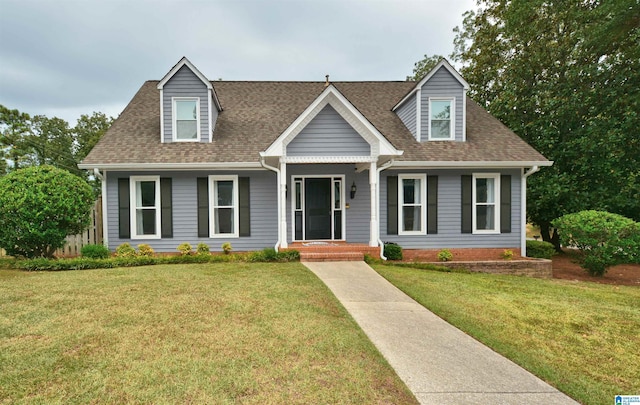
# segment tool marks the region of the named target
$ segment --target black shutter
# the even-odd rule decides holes
[[[462,202],[461,223],[461,233],[472,233],[472,212],[473,208],[472,199],[472,175],[461,175],[462,184],[461,201]]]
[[[172,204],[172,178],[160,178],[160,187],[161,209],[161,238],[172,238],[173,236]]]
[[[500,206],[500,229],[501,233],[511,233],[511,175],[502,175],[500,188],[501,192],[500,201],[501,201]]]
[[[208,184],[208,178],[205,177],[203,178],[198,177],[197,180],[197,209],[198,231],[198,237],[209,237],[209,207]]]
[[[119,238],[124,239],[129,239],[131,234],[130,227],[130,193],[129,178],[118,178],[118,212],[119,234]]]
[[[387,235],[398,235],[398,176],[388,176],[387,179]]]
[[[250,236],[250,177],[238,177],[239,197],[239,236]]]
[[[427,234],[438,234],[438,176],[427,176]]]

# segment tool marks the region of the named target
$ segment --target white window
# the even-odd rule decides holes
[[[161,223],[160,220],[160,180],[159,176],[132,176],[130,179],[130,199],[131,225],[132,229],[131,236],[132,239],[155,239],[160,238]]]
[[[499,233],[500,213],[500,174],[488,173],[486,174],[473,174],[473,187],[472,192],[473,210],[472,217],[473,223],[473,233]]]
[[[420,234],[426,234],[426,174],[400,174],[398,178],[398,190],[399,202],[398,207],[399,211],[398,216],[400,220],[399,229],[399,234],[403,235]]]
[[[429,140],[454,140],[455,138],[454,124],[455,110],[454,98],[429,98]]]
[[[239,199],[238,192],[238,176],[219,176],[211,175],[209,178],[209,190],[210,212],[210,237],[238,237],[239,215],[238,203]]]
[[[173,141],[200,141],[200,113],[199,98],[189,98],[176,97],[172,98],[173,110]]]

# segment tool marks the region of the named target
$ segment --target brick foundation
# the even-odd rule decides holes
[[[403,261],[408,262],[416,261],[421,262],[428,262],[450,268],[455,269],[465,269],[474,272],[481,272],[495,274],[524,275],[533,277],[546,278],[552,278],[552,260],[528,258],[520,256],[520,249],[512,248],[475,248],[473,249],[449,249],[453,256],[453,260],[448,262],[442,262],[438,260],[437,256],[441,249],[420,250],[408,249],[403,251]],[[505,249],[512,250],[514,254],[512,260],[506,260],[501,257]]]

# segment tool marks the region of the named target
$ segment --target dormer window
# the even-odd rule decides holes
[[[200,141],[200,105],[199,98],[193,98],[176,97],[172,98],[173,106],[173,141]]]
[[[454,122],[452,117],[455,117],[454,98],[429,98],[429,140],[454,140]]]

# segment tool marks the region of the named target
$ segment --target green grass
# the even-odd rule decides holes
[[[614,394],[640,394],[640,288],[554,280],[545,280],[523,277],[482,274],[447,273],[379,265],[375,265],[376,270],[387,279],[421,304],[449,322],[584,404],[600,404],[613,403]]]
[[[0,403],[244,403],[248,404],[315,403],[417,403],[412,395],[360,329],[322,283],[299,263],[255,264],[213,264],[209,263],[63,272],[24,272],[0,269]]]

